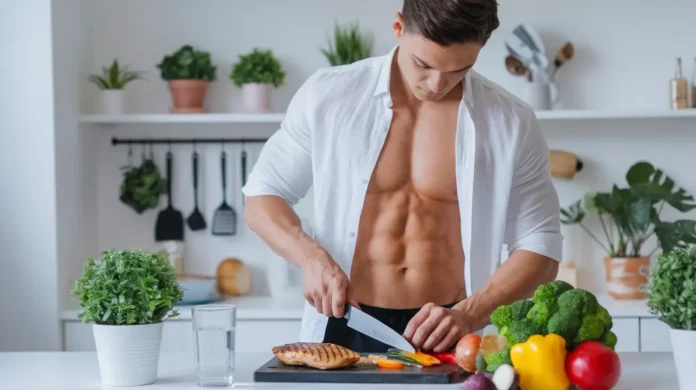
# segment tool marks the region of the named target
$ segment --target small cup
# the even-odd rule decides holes
[[[192,319],[195,342],[198,385],[202,387],[230,387],[234,385],[235,351],[236,306],[230,305],[214,304],[216,305],[200,305],[192,308]]]

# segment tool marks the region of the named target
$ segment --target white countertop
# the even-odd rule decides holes
[[[267,297],[230,297],[216,303],[227,303],[237,305],[238,309],[237,316],[238,320],[301,320],[303,311],[304,299],[295,297],[286,299],[282,299]],[[598,300],[608,311],[612,317],[654,317],[648,310],[644,300],[616,300],[605,294],[596,294]],[[179,320],[191,320],[191,306],[175,306],[180,313]],[[61,320],[78,320],[76,309],[61,311]]]
[[[96,353],[90,352],[0,352],[0,389],[17,390],[74,390],[103,389],[100,380]],[[618,385],[612,390],[678,390],[678,382],[671,353],[619,353],[622,366],[622,374]],[[357,385],[341,384],[253,383],[253,372],[270,359],[271,355],[266,353],[252,354],[238,354],[236,358],[235,388],[267,389],[271,388],[284,390],[329,389],[345,390],[352,389],[401,389],[405,390],[418,389],[457,389],[462,385],[377,385],[373,384]],[[178,389],[201,390],[197,387],[194,372],[195,355],[188,354],[162,353],[159,360],[158,379],[153,385],[137,388],[142,390]]]

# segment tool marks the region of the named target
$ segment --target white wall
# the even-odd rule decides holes
[[[3,161],[0,168],[0,281],[0,350],[47,350],[60,348],[57,289],[56,186],[54,174],[55,151],[51,6],[51,0],[6,2],[0,15],[0,46],[4,52],[3,69],[0,75],[0,130],[2,137],[0,152]]]
[[[126,90],[130,112],[167,112],[170,98],[154,64],[186,42],[211,51],[218,68],[218,81],[211,86],[208,103],[212,111],[237,111],[241,96],[226,76],[238,55],[256,46],[273,49],[288,71],[287,84],[273,93],[275,109],[283,111],[295,90],[316,68],[328,65],[320,52],[335,21],[359,20],[362,28],[375,34],[375,54],[383,54],[395,44],[390,26],[402,0],[367,1],[311,0],[204,1],[164,0],[146,2],[128,0],[97,3],[91,20],[89,71],[96,71],[115,56],[135,69],[147,70],[149,81],[134,83]],[[684,73],[691,76],[694,55],[692,24],[696,3],[688,0],[646,1],[640,7],[627,0],[603,1],[502,0],[500,8],[501,26],[481,54],[476,70],[521,96],[525,96],[525,82],[508,75],[503,64],[505,35],[518,23],[526,20],[539,30],[552,56],[567,39],[576,45],[576,58],[558,73],[564,108],[593,109],[659,109],[668,107],[668,80],[673,74],[676,56],[684,57]],[[696,161],[691,150],[696,140],[696,120],[672,120],[656,121],[603,121],[547,122],[543,124],[550,146],[575,152],[585,160],[586,168],[572,181],[555,181],[564,206],[586,191],[609,188],[613,182],[622,183],[627,168],[638,159],[648,159],[661,167],[691,193],[696,193],[696,180],[688,163]],[[119,167],[126,162],[127,147],[111,147],[110,137],[180,137],[224,135],[231,127],[217,125],[171,126],[144,125],[94,129],[98,134],[98,210],[97,242],[99,250],[115,246],[154,246],[153,232],[156,210],[139,217],[118,202]],[[268,290],[261,279],[269,251],[245,228],[237,238],[217,238],[207,233],[187,233],[187,271],[211,274],[222,257],[238,256],[252,265],[255,272],[254,293],[265,294]],[[566,228],[568,243],[565,253],[579,262],[583,287],[604,292],[602,261],[603,253],[579,231]],[[175,147],[175,203],[185,216],[192,210],[190,175],[190,146]],[[203,203],[208,222],[220,202],[217,146],[205,147]],[[237,145],[228,147],[231,190],[238,191]],[[96,87],[82,83],[90,113],[95,111]],[[157,148],[157,157],[164,169],[164,148]],[[256,126],[243,129],[251,133],[269,128]],[[241,213],[241,196],[236,195],[234,206]],[[252,148],[250,167],[258,149]],[[135,147],[136,161],[141,150]]]

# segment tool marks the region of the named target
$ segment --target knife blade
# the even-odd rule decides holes
[[[400,334],[381,322],[375,318],[352,306],[348,305],[344,316],[347,320],[347,326],[376,340],[395,348],[406,351],[416,353],[415,348],[404,338]]]

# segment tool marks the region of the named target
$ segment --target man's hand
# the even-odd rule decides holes
[[[468,322],[463,313],[455,309],[449,309],[436,305],[432,303],[428,303],[422,307],[420,311],[414,316],[408,324],[403,335],[417,350],[440,352],[448,351],[461,337],[471,332],[471,326]]]
[[[355,307],[359,307],[358,303],[353,296],[349,280],[343,271],[328,254],[324,252],[305,264],[307,264],[303,269],[303,287],[304,295],[308,302],[313,305],[320,314],[341,318],[345,313],[345,301]]]

